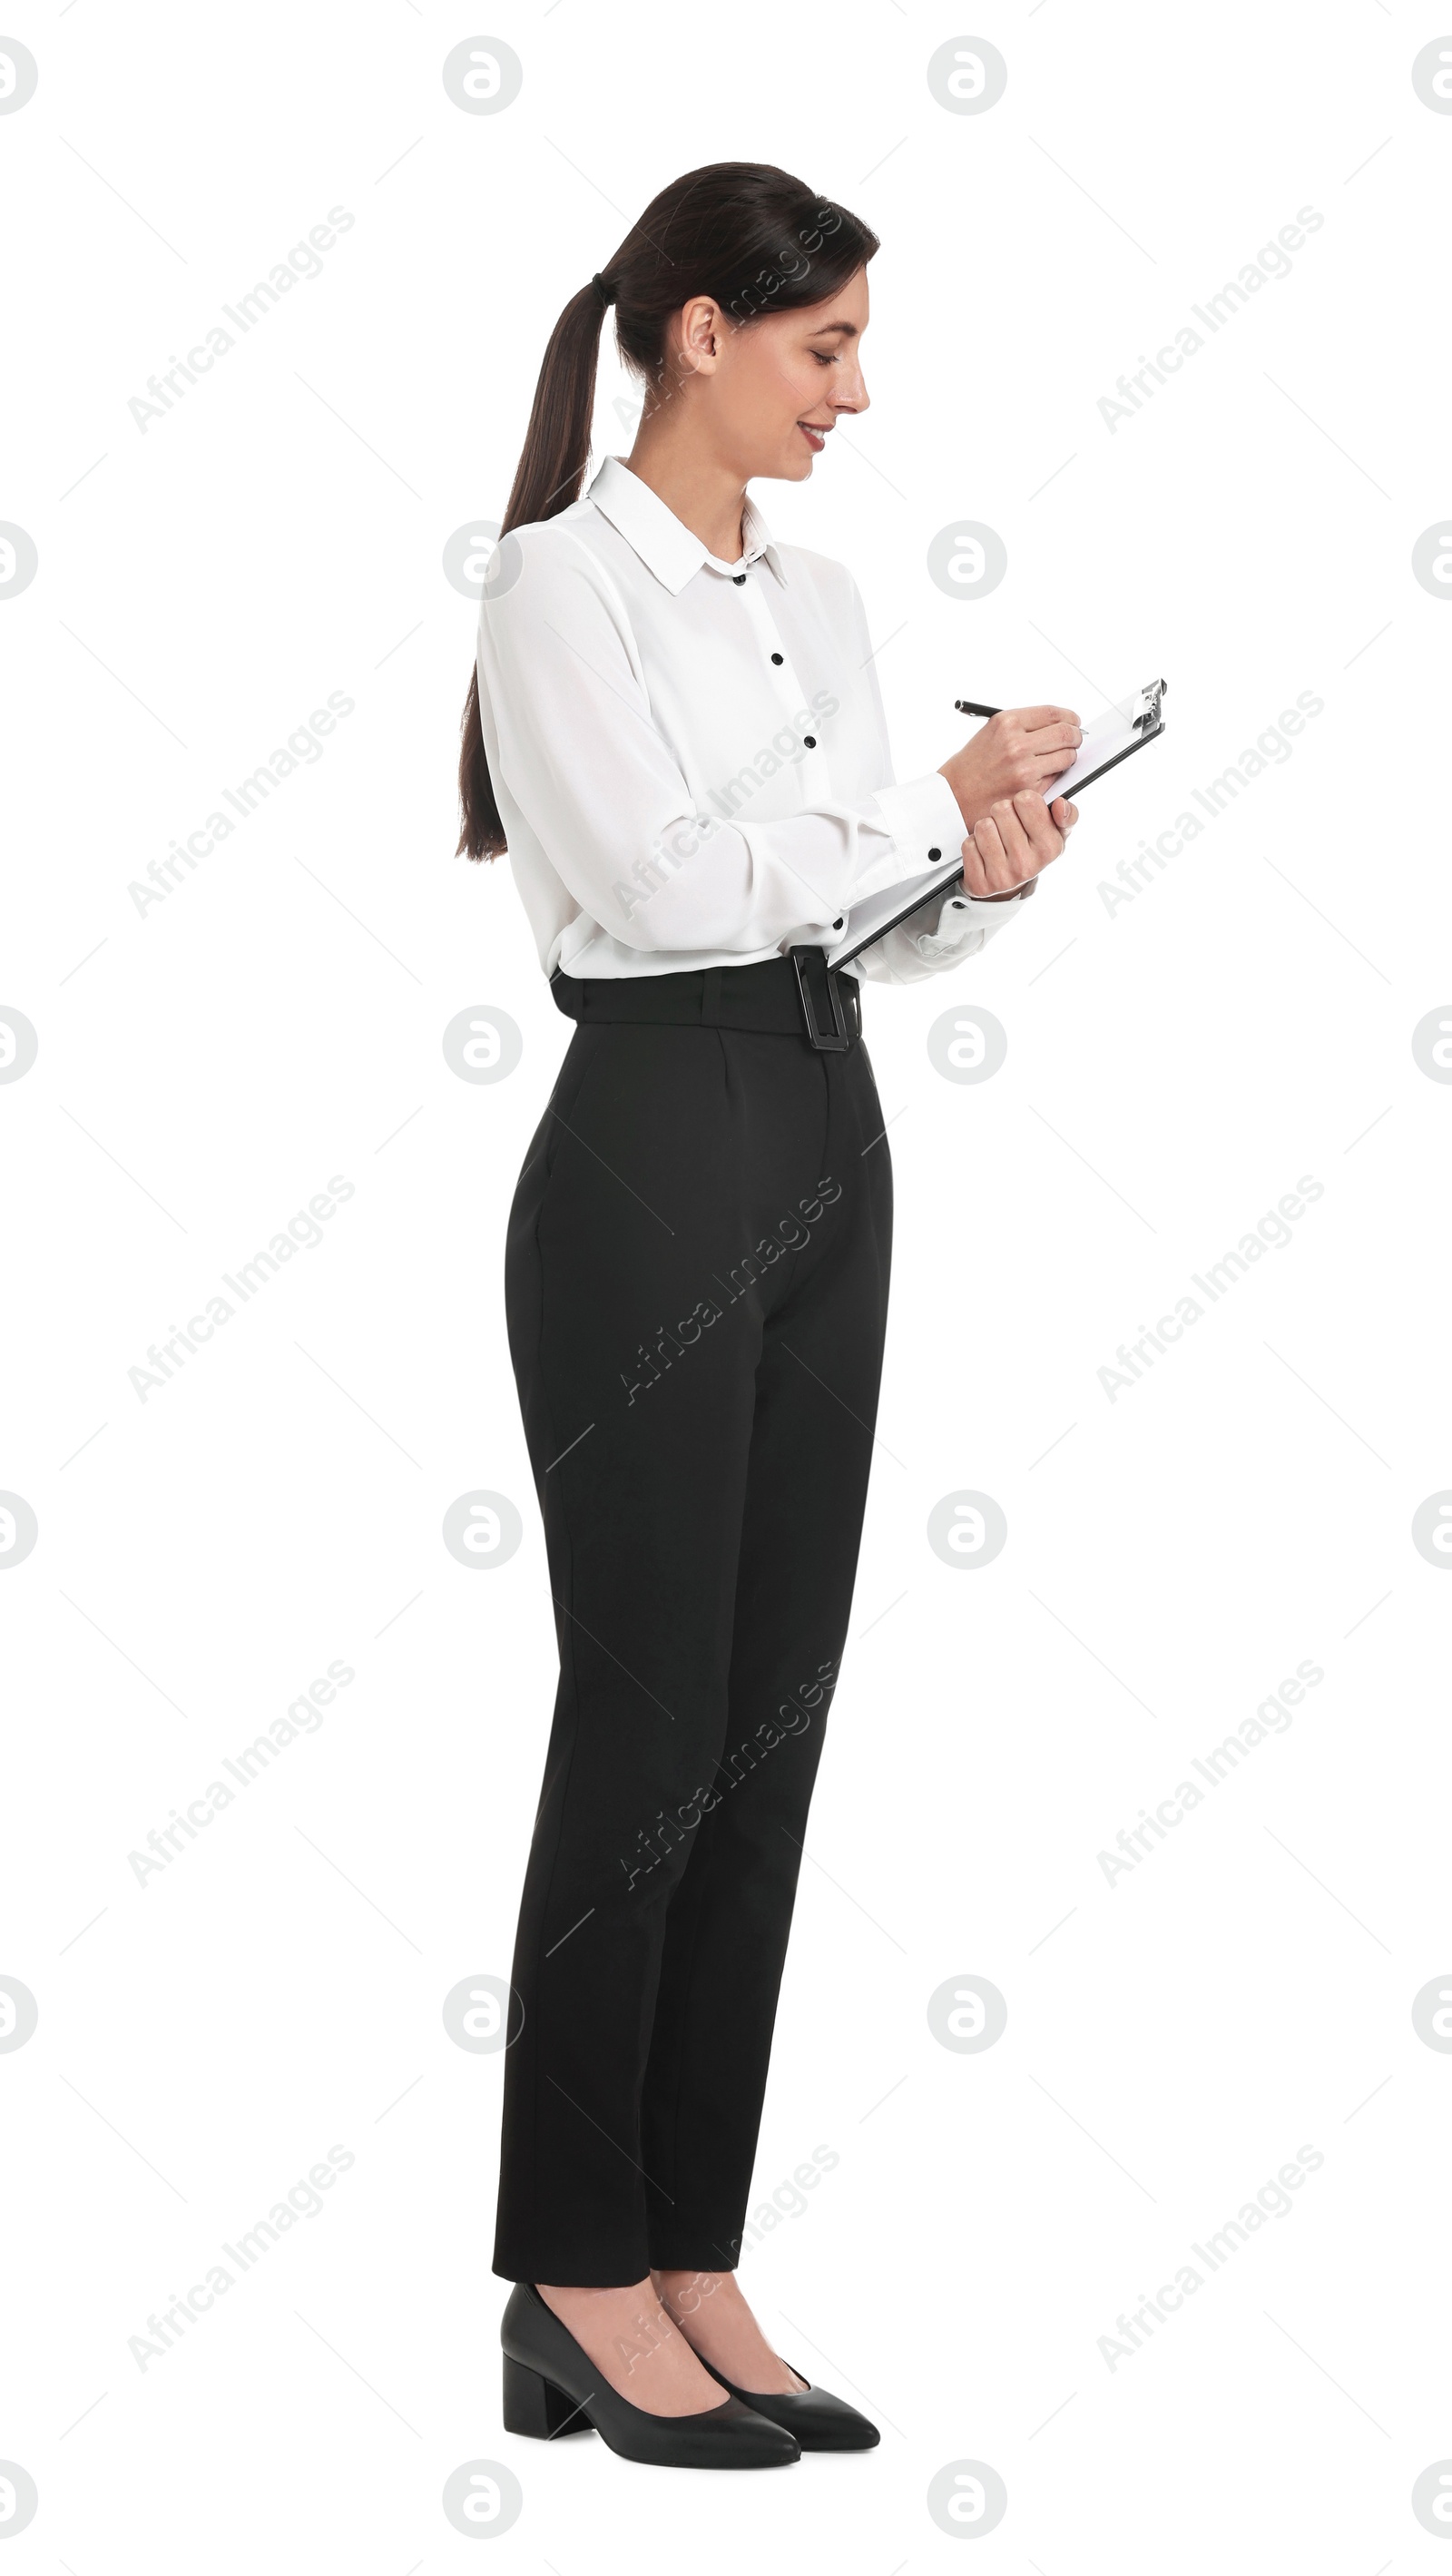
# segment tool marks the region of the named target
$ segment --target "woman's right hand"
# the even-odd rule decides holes
[[[1003,710],[988,720],[963,748],[940,767],[952,789],[968,831],[998,803],[1027,788],[1048,796],[1052,780],[1071,766],[1083,737],[1077,713],[1054,705]]]

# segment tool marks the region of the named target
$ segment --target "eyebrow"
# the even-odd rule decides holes
[[[820,336],[824,334],[835,333],[848,337],[858,337],[858,326],[849,321],[843,320],[818,327],[810,336]]]

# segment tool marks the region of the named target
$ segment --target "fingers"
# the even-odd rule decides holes
[[[1006,712],[1004,750],[1018,755],[1007,783],[1011,789],[1028,784],[1046,792],[1049,782],[1072,766],[1083,740],[1083,728],[1075,711],[1060,708],[1045,707]]]
[[[1025,736],[1026,747],[1044,769],[1061,770],[1071,765],[1077,756],[1083,740],[1082,729],[1072,723],[1043,729]]]
[[[1031,872],[1027,864],[1027,843],[1021,827],[1016,823],[1009,800],[1002,800],[974,826],[964,858],[964,881],[970,892],[984,897],[1012,890]],[[1017,851],[1024,852],[1024,864],[1019,863]]]
[[[1022,793],[1014,799],[1015,821],[1025,846],[1027,862],[1021,871],[1024,876],[1037,873],[1061,854],[1064,841],[1063,834],[1052,818],[1047,804],[1041,795]]]
[[[1062,852],[1065,831],[1054,821],[1042,796],[1033,790],[1022,790],[1013,798],[999,800],[975,826],[964,851],[964,881],[968,891],[981,897],[1008,891],[1032,878]],[[1067,815],[1074,810],[1063,800],[1058,800]]]
[[[1012,881],[996,827],[990,818],[985,817],[973,826],[963,845],[963,882],[965,891],[972,897],[981,900],[1006,889]]]
[[[1042,706],[1008,711],[1014,717],[1021,730],[1030,734],[1053,730],[1055,739],[1076,744],[1082,736],[1081,720],[1075,711],[1058,706]],[[1049,747],[1035,742],[1035,750]]]

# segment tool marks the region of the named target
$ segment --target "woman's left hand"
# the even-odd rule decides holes
[[[963,843],[963,880],[965,893],[978,900],[1003,899],[1040,872],[1062,853],[1068,836],[1078,819],[1078,808],[1062,796],[1048,803],[1038,791],[1027,789],[995,803],[977,823]]]

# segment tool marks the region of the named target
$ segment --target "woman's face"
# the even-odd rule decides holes
[[[704,430],[719,459],[744,483],[758,477],[799,481],[809,477],[839,414],[865,411],[869,401],[861,366],[861,340],[870,316],[866,269],[860,269],[835,293],[819,303],[761,317],[743,326],[732,324],[710,298],[693,299],[680,316],[679,361],[686,391],[695,399],[695,428]]]

